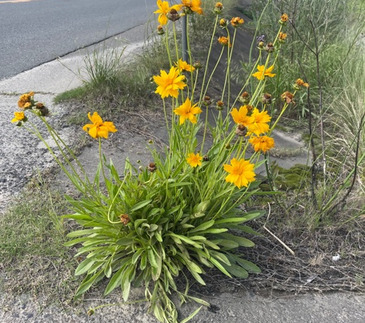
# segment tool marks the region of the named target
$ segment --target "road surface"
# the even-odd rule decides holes
[[[157,9],[155,0],[0,0],[0,79],[8,78],[22,72],[66,54],[114,35],[125,31],[131,28],[144,23],[152,17],[153,11]]]

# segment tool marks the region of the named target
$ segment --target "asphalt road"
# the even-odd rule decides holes
[[[146,22],[152,15],[153,11],[157,9],[155,0],[0,0],[0,79],[8,78],[17,74],[81,48],[92,44]]]

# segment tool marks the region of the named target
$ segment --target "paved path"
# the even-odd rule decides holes
[[[150,18],[156,6],[156,0],[48,0],[8,1],[0,0],[0,79],[11,77],[39,65],[76,50],[100,41],[113,35],[119,34],[144,23]]]

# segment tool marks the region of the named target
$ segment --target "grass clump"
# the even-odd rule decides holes
[[[1,288],[11,295],[26,293],[43,297],[43,302],[49,303],[60,302],[70,302],[74,279],[72,273],[75,263],[70,251],[64,248],[67,232],[70,228],[66,222],[59,217],[60,212],[65,214],[69,207],[62,194],[52,190],[46,182],[38,177],[27,186],[22,194],[14,201],[12,206],[0,217],[0,270],[2,274]]]

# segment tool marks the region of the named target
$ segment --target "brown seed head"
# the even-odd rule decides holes
[[[272,102],[272,98],[271,94],[267,93],[264,93],[262,99],[262,103],[265,104],[271,104]]]
[[[130,222],[130,218],[129,218],[128,214],[122,214],[121,213],[120,218],[121,223],[125,226]]]
[[[291,92],[287,91],[285,92],[281,95],[281,99],[287,103],[287,104],[291,103],[295,103],[293,99],[294,97],[294,96]]]

